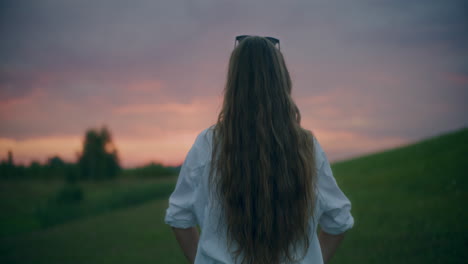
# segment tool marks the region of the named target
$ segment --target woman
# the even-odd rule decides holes
[[[239,43],[232,53],[230,59],[223,105],[216,124],[202,131],[197,137],[184,162],[174,191],[169,199],[169,207],[166,212],[165,222],[172,227],[178,242],[190,263],[244,263],[248,264],[305,263],[326,263],[334,253],[344,234],[354,223],[350,202],[337,185],[326,156],[312,132],[304,129],[300,126],[301,115],[291,96],[291,80],[277,40],[270,37],[238,36]],[[197,226],[202,230],[200,237]],[[316,232],[318,224],[321,230]]]

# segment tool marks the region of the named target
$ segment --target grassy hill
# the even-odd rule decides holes
[[[332,168],[340,186],[353,203],[352,212],[355,218],[355,227],[350,230],[331,263],[464,263],[468,257],[468,215],[465,203],[468,199],[468,129],[463,129],[408,146],[333,164]],[[162,222],[168,199],[160,199],[152,202],[74,221],[46,229],[9,237],[0,238],[0,263],[186,263],[169,228]]]
[[[466,205],[468,198],[468,129],[462,129],[408,146],[333,164],[332,168],[339,184],[352,202],[352,211],[355,218],[355,226],[349,233],[332,263],[465,263],[468,258],[468,213]]]

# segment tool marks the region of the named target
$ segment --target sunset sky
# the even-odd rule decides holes
[[[184,1],[59,1],[43,0],[39,1],[2,1],[0,8],[0,159],[6,159],[7,150],[12,149],[16,163],[29,164],[33,159],[43,162],[52,155],[59,155],[67,161],[75,161],[86,130],[105,125],[110,129],[122,163],[126,167],[141,165],[153,161],[171,165],[180,164],[199,132],[215,122],[221,105],[228,61],[236,35],[249,34],[280,38],[281,48],[293,80],[293,95],[302,115],[302,125],[314,132],[331,161],[335,161],[397,146],[456,129],[468,126],[468,5],[462,0],[380,1],[228,1],[224,0]]]

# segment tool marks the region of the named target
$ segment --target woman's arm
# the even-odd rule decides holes
[[[334,254],[339,245],[343,239],[344,237],[344,233],[335,235],[329,234],[325,232],[322,230],[320,230],[318,236],[319,241],[321,248],[324,263],[328,263],[328,262]]]
[[[199,238],[199,233],[196,227],[192,227],[185,229],[178,228],[172,227],[172,229],[179,244],[184,254],[190,263],[194,263],[195,258],[197,250]]]

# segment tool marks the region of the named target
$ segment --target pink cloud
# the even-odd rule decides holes
[[[35,87],[27,94],[25,96],[8,99],[0,103],[0,119],[3,121],[7,120],[16,119],[20,117],[26,113],[26,112],[32,115],[37,117],[38,112],[33,109],[36,102],[44,98],[46,94],[45,90],[37,87]]]
[[[468,85],[468,75],[457,74],[453,73],[454,74],[448,74],[446,75],[446,79],[456,84],[463,85]]]
[[[164,114],[187,115],[201,115],[210,111],[216,108],[220,103],[221,98],[215,97],[209,97],[197,98],[195,97],[191,102],[186,104],[182,103],[174,102],[163,103],[147,104],[130,104],[122,106],[119,106],[113,109],[113,113],[118,114]]]
[[[151,92],[160,91],[163,86],[162,82],[158,80],[133,80],[133,82],[130,82],[126,84],[126,88],[131,91],[134,92]]]

